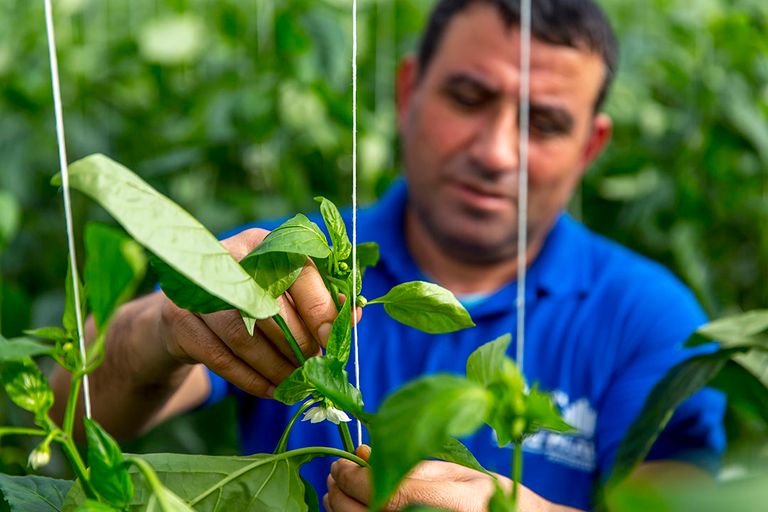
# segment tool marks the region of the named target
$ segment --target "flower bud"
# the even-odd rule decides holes
[[[28,464],[33,470],[37,470],[37,469],[47,465],[50,461],[51,457],[50,447],[48,442],[44,441],[30,453],[28,460]]]

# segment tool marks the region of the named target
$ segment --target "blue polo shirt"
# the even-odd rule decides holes
[[[667,269],[591,232],[564,213],[557,221],[527,276],[525,372],[528,383],[538,382],[541,389],[548,390],[567,421],[579,430],[574,436],[542,432],[524,442],[524,485],[553,502],[584,509],[592,507],[595,484],[608,474],[621,439],[653,386],[670,367],[693,353],[681,349],[682,342],[707,319],[692,295]],[[429,335],[392,321],[379,306],[368,307],[359,326],[361,387],[366,410],[376,412],[386,395],[421,375],[442,372],[464,374],[466,358],[480,345],[506,333],[516,332],[515,281],[485,298],[473,297],[466,305],[477,327],[446,335]],[[376,204],[358,213],[358,242],[375,241],[381,246],[381,262],[365,274],[363,295],[371,299],[385,294],[391,287],[409,280],[429,280],[415,263],[404,240],[404,216],[407,194],[405,183],[400,181]],[[722,423],[725,399],[718,393],[706,389],[682,404],[648,457],[684,459],[706,467],[715,467],[725,444]],[[295,409],[274,401],[254,398],[210,372],[212,387],[209,403],[233,393],[238,399],[241,442],[243,453],[272,452]],[[511,447],[499,448],[492,431],[486,427],[464,442],[487,469],[510,475]],[[341,447],[336,426],[325,421],[319,424],[298,423],[291,434],[289,449],[315,445]],[[322,497],[331,459],[317,459],[304,467],[303,473]],[[238,228],[277,226],[263,223]],[[513,341],[508,355],[514,358],[516,348]]]

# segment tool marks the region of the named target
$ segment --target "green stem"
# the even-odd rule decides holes
[[[355,450],[354,446],[348,426],[346,422],[341,422],[338,424],[338,428],[344,448],[348,453],[354,454]]]
[[[293,352],[297,359],[302,366],[306,359],[299,345],[282,316],[279,313],[272,317],[280,328]]]
[[[318,402],[316,400],[310,399],[303,404],[296,412],[284,431],[273,453],[276,454],[284,453],[286,449],[289,436],[292,429],[301,414],[305,411],[312,405],[316,404]]]
[[[63,420],[63,430],[67,438],[72,438],[73,433],[76,409],[82,380],[82,376],[78,373],[74,373],[71,379],[70,390]]]
[[[166,511],[173,510],[170,503],[167,501],[164,487],[157,476],[153,468],[144,460],[138,457],[132,456],[126,456],[125,458],[126,462],[135,465],[142,474],[152,490],[158,501],[161,510]]]
[[[79,480],[86,495],[89,499],[98,500],[98,496],[91,483],[88,477],[88,473],[84,463],[71,437],[62,432],[57,440],[60,444],[65,455],[70,462],[73,469]]]
[[[308,447],[280,453],[266,458],[262,458],[230,474],[192,500],[188,504],[192,507],[214,492],[247,473],[261,466],[283,460],[287,460],[294,457],[300,457],[306,455],[334,456],[352,461],[363,467],[370,469],[370,465],[367,462],[353,454],[338,449],[327,447]]]
[[[517,502],[519,482],[521,477],[522,471],[522,440],[516,440],[513,458],[513,478],[512,501],[513,507],[516,508]]]
[[[0,430],[0,438],[7,435],[20,435],[41,436],[45,436],[49,433],[40,429],[17,427],[2,427]]]

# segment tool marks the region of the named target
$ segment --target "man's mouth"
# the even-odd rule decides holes
[[[475,210],[491,212],[497,212],[503,210],[508,210],[513,203],[512,195],[509,191],[503,192],[495,188],[459,181],[455,181],[450,183],[451,194],[456,197],[458,201]]]

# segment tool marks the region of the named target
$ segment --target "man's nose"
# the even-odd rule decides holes
[[[471,150],[471,157],[485,169],[496,172],[509,172],[517,170],[519,161],[518,123],[516,113],[505,109],[505,111],[499,112],[482,127],[473,143]]]

